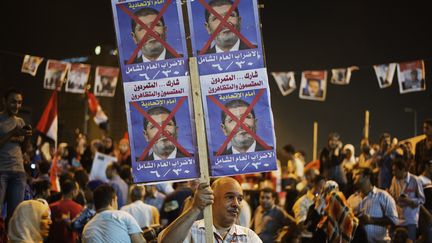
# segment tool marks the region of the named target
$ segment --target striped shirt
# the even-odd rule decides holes
[[[425,203],[425,198],[422,184],[417,177],[407,172],[407,176],[401,180],[396,179],[396,177],[393,177],[391,185],[389,192],[397,202],[397,208],[399,217],[399,221],[398,225],[403,225],[401,226],[410,225],[417,225],[419,217],[419,205]],[[397,200],[402,196],[400,195],[404,195],[412,201],[418,206],[412,207],[405,204]]]
[[[244,227],[234,224],[229,231],[224,240],[217,231],[213,225],[214,242],[217,243],[262,243],[262,241],[255,232],[248,228]],[[192,226],[190,231],[188,235],[184,241],[184,243],[201,243],[205,242],[205,232],[204,219],[195,222]]]
[[[348,202],[353,209],[356,215],[357,215],[361,212],[371,217],[378,218],[386,217],[392,221],[396,225],[398,221],[398,216],[394,199],[392,198],[390,194],[383,190],[375,187],[363,198],[357,193],[350,196]],[[378,225],[370,224],[366,224],[364,228],[367,234],[368,242],[382,242],[387,234],[387,227]],[[360,200],[356,207],[350,203]],[[352,197],[359,197],[357,200]]]

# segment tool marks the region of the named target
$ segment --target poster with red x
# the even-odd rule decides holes
[[[180,1],[173,0],[118,1],[112,0],[112,5],[118,45],[120,67],[122,75],[129,137],[131,145],[131,154],[134,183],[145,183],[189,179],[199,177],[199,166],[195,159],[196,150],[195,133],[191,117],[192,113],[186,42]]]
[[[187,55],[186,41],[180,1],[174,0],[156,0],[120,1],[112,0],[112,4],[117,40],[119,60],[122,73],[122,78],[125,82],[141,80],[151,80],[185,75],[185,59]]]
[[[253,0],[197,0],[187,2],[193,53],[197,58],[203,101],[208,145],[210,157],[210,175],[215,176],[221,176],[252,173],[276,170],[275,139],[267,72],[265,68],[262,50],[257,1]]]

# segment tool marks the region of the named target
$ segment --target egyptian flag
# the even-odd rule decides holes
[[[93,119],[97,125],[101,128],[106,130],[108,122],[108,118],[106,114],[104,112],[99,104],[99,103],[94,94],[87,91],[86,93],[88,98],[89,109],[93,115],[94,116]]]
[[[58,91],[54,90],[42,115],[37,125],[36,130],[50,138],[54,140],[54,144],[57,144],[58,119],[57,102],[57,92]]]

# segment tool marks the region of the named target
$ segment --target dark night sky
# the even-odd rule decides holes
[[[298,99],[298,90],[285,98],[281,95],[272,77],[269,77],[278,148],[289,142],[306,151],[310,160],[312,153],[312,121],[319,122],[319,148],[323,146],[329,131],[338,131],[345,143],[352,143],[357,147],[361,138],[365,109],[370,110],[371,118],[370,136],[374,142],[382,132],[389,132],[401,139],[413,136],[413,113],[404,112],[405,107],[415,108],[418,113],[418,132],[421,133],[421,120],[432,115],[431,69],[432,51],[431,15],[426,1],[407,1],[403,4],[392,1],[374,1],[370,3],[359,1],[262,1],[266,6],[260,10],[268,71],[295,71],[298,87],[301,71],[327,69],[357,65],[362,69],[353,73],[350,86],[329,85],[325,103]],[[2,33],[0,40],[0,50],[20,54],[26,53],[56,59],[91,55],[96,45],[115,46],[115,36],[109,0],[81,1],[1,1],[0,29]],[[41,66],[36,77],[20,74],[21,56],[0,53],[0,86],[2,91],[12,85],[21,88],[25,94],[25,104],[29,119],[35,126],[50,93],[42,88],[42,84],[45,62]],[[408,61],[425,58],[427,91],[399,95],[396,76],[392,87],[380,90],[372,68],[373,64]],[[82,96],[62,92],[59,99],[60,140],[71,140],[74,127],[81,127],[84,122],[83,109],[84,100]],[[122,88],[118,86],[115,99],[100,98],[101,104],[111,118],[112,131],[115,139],[119,138],[126,129]],[[98,65],[116,65],[116,60],[111,57],[92,57],[89,62]],[[93,123],[89,122],[89,133],[94,136],[99,135]]]

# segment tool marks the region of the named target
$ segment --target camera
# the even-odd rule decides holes
[[[155,243],[157,242],[157,238],[159,234],[162,230],[163,229],[161,225],[155,224],[142,228],[143,232],[142,234],[146,241],[150,243]]]

